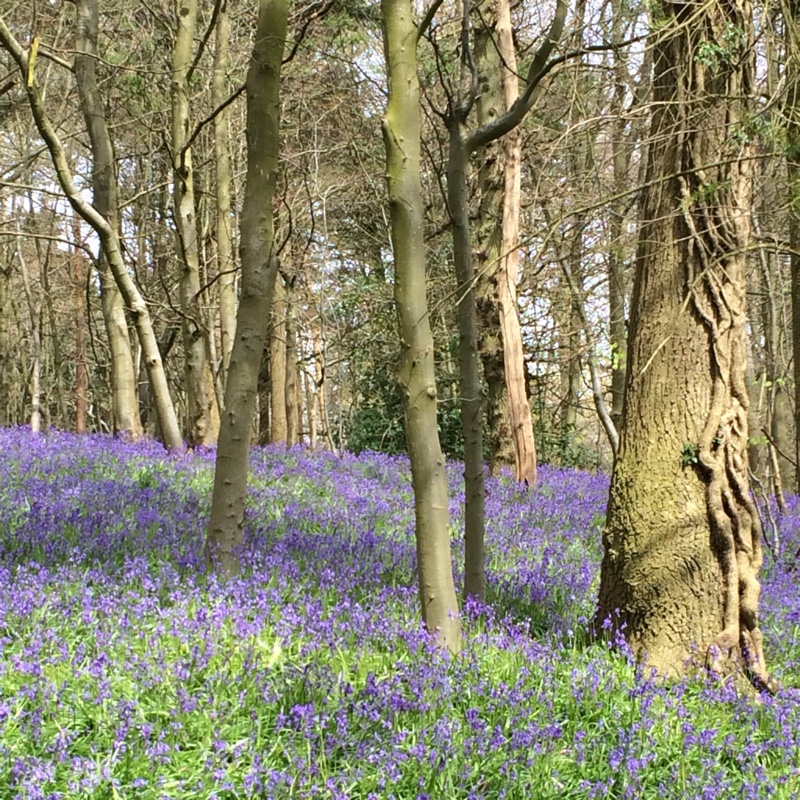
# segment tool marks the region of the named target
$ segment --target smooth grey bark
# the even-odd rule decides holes
[[[252,423],[255,411],[259,370],[264,349],[277,269],[272,205],[278,172],[280,121],[280,75],[287,30],[288,4],[286,0],[260,0],[255,43],[246,81],[247,109],[247,174],[240,228],[241,268],[241,295],[226,390],[218,444],[211,513],[206,542],[207,565],[226,575],[236,574],[241,568],[241,550],[244,540],[244,517]]]
[[[387,165],[387,181],[391,223],[391,236],[395,265],[395,301],[398,315],[401,358],[399,381],[404,403],[406,430],[414,493],[419,594],[423,619],[428,630],[435,635],[441,647],[457,653],[461,647],[461,628],[451,562],[447,480],[437,427],[437,393],[434,369],[434,351],[426,293],[424,226],[420,164],[421,113],[416,51],[419,32],[413,21],[411,0],[381,0],[389,95],[383,126]]]

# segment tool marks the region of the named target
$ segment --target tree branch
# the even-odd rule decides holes
[[[556,13],[543,42],[535,55],[528,71],[525,89],[509,109],[499,117],[477,129],[467,137],[467,148],[471,152],[499,138],[517,126],[532,107],[538,98],[538,90],[544,77],[556,66],[564,61],[564,57],[550,61],[550,57],[562,35],[565,24],[568,5],[566,0],[557,0]]]

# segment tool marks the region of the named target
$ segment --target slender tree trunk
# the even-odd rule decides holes
[[[800,120],[800,3],[796,0],[784,0],[783,11],[786,28],[786,46],[787,54],[785,72],[787,87],[786,113],[789,144],[787,152],[789,228],[791,262],[792,338],[794,397],[795,459],[798,468],[795,473],[795,491],[800,495],[800,199]]]
[[[287,362],[287,321],[288,303],[287,290],[282,276],[279,274],[276,280],[271,315],[272,322],[269,338],[269,369],[270,443],[289,443],[286,392]]]
[[[574,435],[577,426],[582,378],[581,361],[581,338],[583,303],[583,270],[582,265],[584,220],[579,217],[574,220],[570,234],[568,250],[563,257],[566,261],[563,282],[567,293],[568,305],[563,322],[564,330],[559,331],[559,361],[561,392],[561,423],[563,432],[568,435]]]
[[[300,412],[301,398],[298,385],[297,350],[297,322],[294,298],[294,278],[292,278],[287,287],[287,301],[285,329],[286,336],[285,359],[285,401],[287,428],[287,444],[292,445],[299,444],[301,435],[300,426],[301,416]]]
[[[116,233],[119,223],[117,184],[114,152],[106,120],[104,103],[97,84],[95,55],[97,47],[98,0],[76,0],[77,21],[75,73],[82,111],[89,136],[92,154],[92,175],[93,205]],[[112,408],[114,431],[136,440],[142,433],[142,425],[139,414],[136,391],[137,373],[135,369],[123,295],[112,274],[107,255],[103,250],[99,260],[101,304],[109,344],[111,364]]]
[[[31,285],[30,274],[26,259],[21,249],[23,242],[19,238],[17,253],[31,324],[31,364],[29,382],[29,391],[31,403],[30,424],[32,433],[39,433],[42,429],[41,398],[42,346],[42,311],[40,299],[34,297]]]
[[[13,421],[12,402],[12,373],[11,342],[10,331],[12,319],[11,289],[10,285],[13,269],[10,260],[11,256],[7,254],[7,249],[4,245],[1,250],[4,260],[0,267],[0,426],[7,426]]]
[[[74,241],[74,248],[72,256],[72,273],[73,299],[75,310],[75,387],[74,391],[75,411],[75,429],[77,434],[84,434],[86,430],[86,421],[88,405],[88,376],[86,358],[86,305],[85,301],[86,279],[84,256],[81,249],[82,239],[78,217],[73,215],[72,222],[72,233]]]
[[[280,116],[280,75],[287,28],[288,0],[260,0],[255,43],[247,78],[247,172],[240,231],[242,277],[241,296],[225,394],[225,406],[218,444],[211,513],[206,545],[208,566],[228,575],[237,573],[241,567],[241,547],[244,541],[244,517],[252,423],[255,412],[259,371],[266,338],[277,268],[272,207],[278,171]]]
[[[214,121],[214,141],[216,172],[215,190],[216,194],[217,252],[217,264],[219,276],[219,310],[222,363],[220,371],[221,383],[224,389],[232,348],[236,322],[236,277],[233,253],[233,222],[231,198],[230,141],[228,126],[228,111],[219,112]],[[218,17],[216,32],[216,44],[212,85],[212,103],[217,109],[227,97],[226,81],[229,59],[230,22],[226,0],[222,1]]]
[[[462,428],[464,437],[465,523],[465,596],[485,601],[485,557],[484,530],[485,483],[483,464],[483,420],[482,395],[478,362],[478,342],[474,287],[474,274],[470,239],[467,177],[468,153],[465,140],[463,119],[459,109],[455,109],[448,120],[450,138],[447,178],[449,208],[453,231],[453,251],[457,284],[459,339],[460,403]]]
[[[654,108],[633,295],[623,427],[610,492],[597,620],[624,635],[634,653],[662,674],[683,674],[698,655],[712,671],[726,673],[741,659],[758,686],[770,687],[758,624],[759,570],[762,561],[760,521],[748,487],[745,274],[752,187],[751,146],[735,135],[748,118],[754,76],[751,8],[747,2],[723,3],[715,1],[701,6],[661,3],[659,28],[651,44],[655,51]],[[709,59],[703,43],[727,41],[728,51]],[[741,33],[734,40],[723,38],[730,29]]]
[[[172,144],[175,163],[174,186],[174,204],[178,259],[180,266],[180,291],[184,353],[187,409],[189,424],[188,437],[191,445],[211,445],[216,442],[219,430],[220,420],[208,350],[208,332],[201,303],[201,288],[192,149],[188,141],[190,133],[189,102],[193,45],[197,14],[197,0],[176,0],[177,30],[173,52],[172,71]]]
[[[461,629],[451,561],[447,483],[444,458],[440,446],[437,425],[437,394],[433,362],[434,351],[426,294],[423,205],[420,175],[420,149],[421,115],[416,53],[418,32],[413,20],[411,0],[381,0],[389,94],[383,127],[387,161],[387,179],[391,221],[391,234],[395,263],[395,298],[398,315],[401,358],[399,381],[404,401],[406,429],[415,501],[417,560],[422,615],[429,632],[435,633],[441,646],[456,652],[461,648]]]

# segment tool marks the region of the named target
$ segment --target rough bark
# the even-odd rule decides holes
[[[76,53],[74,59],[74,71],[83,114],[92,151],[92,181],[93,205],[116,232],[119,225],[119,214],[114,150],[107,123],[104,103],[97,84],[96,63],[98,19],[98,0],[76,0]],[[105,251],[99,257],[99,270],[102,314],[109,343],[111,367],[113,430],[136,440],[142,433],[142,425],[139,414],[136,389],[137,379],[123,297],[111,271]]]
[[[241,293],[218,445],[210,521],[206,543],[207,564],[226,575],[234,574],[241,569],[241,547],[244,541],[244,517],[252,423],[255,411],[259,371],[265,344],[277,268],[274,246],[274,224],[272,206],[278,171],[280,116],[280,75],[287,28],[288,0],[260,0],[255,43],[246,81],[247,107],[247,173],[240,228]]]
[[[634,653],[662,674],[682,674],[698,659],[715,672],[727,672],[740,661],[758,686],[769,686],[758,621],[759,569],[762,559],[760,522],[750,493],[747,456],[745,269],[752,185],[751,149],[745,127],[753,86],[752,10],[747,2],[715,2],[702,5],[662,3],[659,11],[664,23],[654,35],[654,109],[633,294],[623,428],[610,491],[597,621],[623,633]],[[709,49],[708,43],[724,43],[726,49]]]
[[[233,222],[231,198],[230,142],[228,126],[228,111],[223,109],[214,119],[214,146],[216,171],[215,176],[217,253],[217,266],[219,277],[219,311],[221,351],[220,382],[224,390],[235,331],[236,319],[236,274],[233,253]],[[223,0],[220,7],[216,30],[216,44],[212,84],[212,103],[215,108],[220,108],[227,97],[226,84],[229,54],[230,23],[227,4],[227,0]]]
[[[212,445],[216,442],[220,426],[219,412],[208,350],[208,332],[201,303],[200,265],[192,151],[188,141],[190,133],[189,102],[190,81],[192,76],[192,54],[197,15],[197,0],[176,0],[177,29],[173,51],[171,88],[172,92],[172,141],[174,165],[174,214],[177,237],[177,251],[180,274],[180,295],[184,352],[184,368],[188,424],[188,440],[191,445]]]
[[[536,481],[537,464],[532,415],[525,388],[524,352],[516,298],[516,284],[519,262],[519,226],[521,183],[521,147],[519,130],[513,129],[499,142],[489,143],[483,148],[479,177],[481,190],[480,219],[477,235],[478,271],[477,310],[481,328],[480,350],[487,390],[486,404],[490,435],[490,467],[513,463],[517,481],[533,485]],[[495,25],[482,24],[477,31],[475,59],[481,86],[477,104],[479,126],[507,112],[519,96],[516,53],[514,45],[509,4],[506,0],[496,0],[493,12]]]
[[[415,501],[416,541],[420,601],[423,619],[429,631],[435,634],[441,646],[456,652],[461,648],[461,629],[451,563],[447,484],[444,462],[437,429],[437,394],[434,371],[434,351],[426,294],[423,205],[420,175],[420,147],[421,115],[416,53],[418,31],[413,21],[410,0],[381,0],[389,94],[383,129],[387,163],[387,180],[391,222],[391,235],[395,264],[395,300],[398,314],[401,361],[399,380],[404,402],[406,429]]]

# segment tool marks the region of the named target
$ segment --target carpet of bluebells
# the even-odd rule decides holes
[[[627,657],[584,635],[596,593],[607,477],[543,467],[537,489],[525,491],[506,479],[488,481],[489,607],[464,609],[465,651],[455,658],[434,651],[418,620],[410,481],[406,460],[377,455],[343,456],[298,450],[257,449],[253,454],[246,571],[240,579],[222,583],[205,574],[202,555],[213,469],[211,452],[168,456],[157,443],[126,444],[108,437],[80,437],[54,432],[36,437],[20,429],[0,431],[0,800],[51,798],[161,799],[300,798],[391,800],[528,798],[795,798],[800,794],[800,599],[793,558],[800,542],[800,513],[793,499],[781,524],[784,556],[765,565],[762,609],[769,665],[784,687],[774,698],[738,694],[734,684],[699,680],[666,684],[648,680]],[[462,490],[457,465],[450,472],[454,566],[459,574]]]

